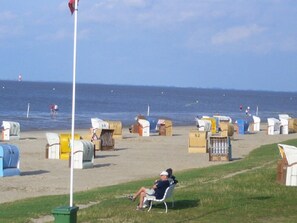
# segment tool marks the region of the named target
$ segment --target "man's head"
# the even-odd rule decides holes
[[[168,173],[166,171],[162,171],[160,174],[160,178],[163,180],[167,180],[168,178]]]

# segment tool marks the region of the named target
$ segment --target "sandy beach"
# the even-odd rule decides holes
[[[127,128],[123,128],[123,139],[116,139],[115,151],[97,151],[94,163],[94,168],[81,170],[77,169],[74,170],[74,192],[82,191],[97,187],[111,185],[149,177],[156,177],[161,170],[171,167],[175,171],[183,170],[221,164],[223,162],[210,162],[207,154],[198,154],[188,153],[188,135],[190,130],[195,128],[194,126],[180,127],[173,127],[173,136],[159,136],[155,135],[148,137],[141,137],[135,134],[130,134]],[[21,140],[13,140],[7,143],[13,144],[18,146],[20,150],[20,164],[21,176],[6,177],[0,178],[0,203],[15,201],[20,199],[45,195],[62,194],[68,194],[69,190],[70,174],[69,161],[63,160],[50,160],[45,158],[45,148],[47,141],[45,135],[45,131],[33,131],[29,132],[21,132]],[[255,134],[240,135],[236,134],[232,142],[232,157],[237,160],[243,158],[251,151],[261,145],[279,142],[297,137],[297,133],[286,135],[267,135],[265,124],[261,124],[262,131]],[[83,135],[87,134],[89,130],[80,130],[75,132]],[[69,131],[51,131],[59,133],[69,133]]]

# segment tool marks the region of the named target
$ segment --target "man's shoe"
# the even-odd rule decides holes
[[[130,195],[129,194],[128,199],[134,202],[135,200],[136,199],[132,196],[134,195]]]

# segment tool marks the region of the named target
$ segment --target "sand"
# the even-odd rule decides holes
[[[123,139],[116,139],[116,151],[97,151],[93,169],[74,169],[74,192],[82,191],[98,187],[116,184],[149,177],[157,177],[161,171],[170,167],[175,171],[183,170],[221,164],[226,162],[210,162],[207,154],[198,154],[188,153],[188,136],[190,129],[195,129],[194,125],[193,127],[174,127],[173,132],[173,136],[169,137],[155,135],[148,137],[141,137],[135,134],[129,133],[127,128],[123,128]],[[45,131],[34,131],[29,132],[21,132],[21,140],[13,140],[8,143],[17,145],[20,150],[20,164],[21,176],[4,177],[0,179],[0,203],[15,201],[21,199],[45,195],[64,194],[69,194],[70,174],[69,162],[64,160],[50,160],[45,158],[45,148],[46,142]],[[289,139],[296,138],[297,134],[281,135],[267,135],[264,124],[263,130],[255,134],[239,135],[235,135],[232,141],[232,157],[236,160],[243,158],[251,151],[261,145],[279,142]],[[83,135],[87,134],[88,130],[80,130],[75,132]],[[52,131],[59,133],[69,133],[70,131]]]

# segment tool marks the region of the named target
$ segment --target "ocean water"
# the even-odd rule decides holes
[[[171,119],[175,125],[195,125],[195,117],[205,115],[211,116],[216,114],[230,116],[233,120],[246,118],[245,109],[249,106],[251,115],[256,114],[258,106],[258,115],[264,123],[270,117],[278,118],[278,114],[288,114],[292,117],[297,117],[297,92],[242,91],[238,90],[210,89],[168,87],[138,86],[104,85],[98,84],[76,84],[76,110],[75,129],[91,127],[91,118],[96,117],[105,120],[121,120],[124,126],[130,126],[134,121],[135,116],[139,114],[147,115],[148,104],[150,108],[150,115],[153,116]],[[32,130],[41,130],[66,129],[71,128],[72,90],[72,83],[34,82],[0,81],[0,122],[5,121],[15,121],[20,123],[21,127],[21,131]],[[50,104],[58,104],[59,110],[55,118],[50,115]],[[244,110],[239,110],[241,104]]]

